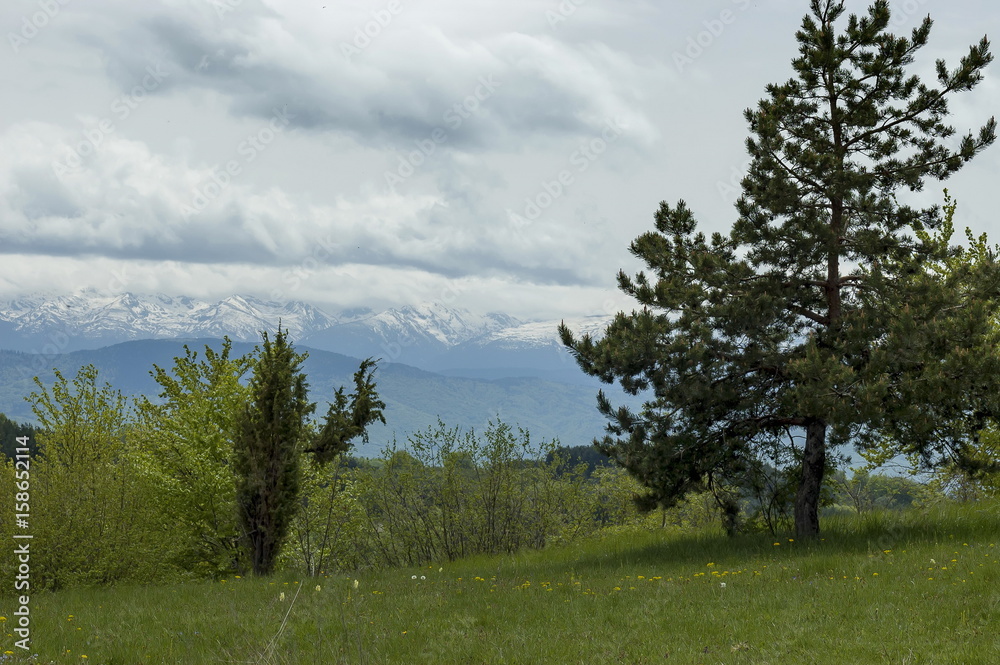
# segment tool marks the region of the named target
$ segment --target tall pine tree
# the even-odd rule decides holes
[[[905,435],[905,448],[931,463],[936,459],[968,460],[967,442],[991,415],[1000,414],[1000,366],[992,323],[997,313],[998,268],[995,255],[982,256],[961,279],[929,269],[957,252],[942,237],[927,234],[945,226],[940,207],[916,209],[897,200],[897,191],[920,191],[928,178],[945,179],[995,140],[993,118],[978,132],[953,142],[954,129],[945,123],[950,95],[975,88],[992,57],[985,37],[952,71],[938,60],[936,88],[906,73],[933,26],[929,17],[906,38],[889,34],[889,2],[877,0],[864,16],[851,15],[842,34],[834,28],[846,9],[842,1],[814,0],[797,36],[800,47],[791,81],[766,87],[767,97],[745,114],[753,135],[747,142],[751,160],[732,233],[705,238],[686,204],[660,204],[653,231],[638,237],[629,248],[653,273],[619,274],[619,287],[642,304],[642,310],[617,315],[599,342],[587,335],[577,340],[564,325],[560,334],[586,372],[650,397],[640,412],[614,407],[602,392],[597,405],[609,419],[609,435],[596,443],[646,485],[645,506],[668,505],[690,491],[720,480],[738,482],[761,449],[802,440],[794,516],[797,534],[817,535],[820,490],[832,448],[850,441],[863,448]]]

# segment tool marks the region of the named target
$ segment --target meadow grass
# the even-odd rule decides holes
[[[1000,662],[1000,505],[991,503],[826,519],[821,539],[802,543],[789,535],[752,534],[730,539],[714,532],[619,531],[573,545],[517,554],[366,573],[350,577],[239,579],[160,586],[77,589],[32,595],[32,659],[15,647],[8,628],[0,662],[79,663],[127,665],[135,663],[443,663],[640,663],[991,664]],[[14,598],[0,597],[0,612],[9,627]]]

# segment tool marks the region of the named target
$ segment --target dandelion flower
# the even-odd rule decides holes
[[[353,587],[354,589],[358,589],[359,585],[359,582],[356,578],[353,582]]]
[[[284,601],[285,599],[285,593],[283,592],[281,592],[279,596],[279,601]]]
[[[321,591],[321,587],[320,585],[316,585],[314,590],[318,592]]]

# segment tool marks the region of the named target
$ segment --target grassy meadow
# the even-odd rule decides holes
[[[746,664],[785,663],[988,664],[1000,661],[1000,506],[994,502],[826,519],[821,540],[800,543],[787,535],[752,534],[730,539],[716,532],[616,531],[572,545],[513,555],[364,573],[352,577],[225,579],[159,586],[77,589],[32,595],[32,654],[14,648],[10,629],[13,597],[0,598],[5,638],[0,663],[77,663],[123,665],[138,663],[506,663],[663,663]]]

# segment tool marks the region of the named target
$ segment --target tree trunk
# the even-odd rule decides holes
[[[796,535],[800,537],[813,537],[819,535],[819,518],[818,513],[820,493],[826,463],[826,448],[825,444],[826,422],[821,420],[811,420],[806,427],[806,440],[802,463],[802,472],[794,509],[794,516]]]

